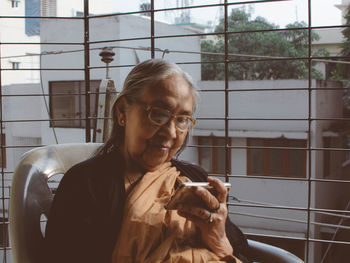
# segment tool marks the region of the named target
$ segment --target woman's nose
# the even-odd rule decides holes
[[[164,124],[161,129],[163,134],[164,135],[169,138],[174,139],[176,138],[177,134],[177,130],[174,117],[168,121],[168,123]]]

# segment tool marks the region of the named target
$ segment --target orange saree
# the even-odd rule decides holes
[[[188,179],[180,176],[175,167],[166,167],[168,168],[146,173],[134,188],[128,193],[124,210],[124,216],[121,231],[113,252],[112,263],[129,262],[143,262],[147,263],[160,262],[168,263],[175,262],[187,263],[194,262],[198,263],[211,262],[223,262],[200,242],[198,230],[192,222],[178,215],[176,210],[166,210],[163,206],[167,203],[174,191],[174,187],[176,180],[180,183]],[[237,263],[241,261],[236,260]]]

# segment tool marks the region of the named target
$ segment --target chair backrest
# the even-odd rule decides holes
[[[92,143],[66,144],[47,146],[34,149],[28,152],[23,156],[14,173],[11,190],[10,205],[10,236],[13,259],[14,262],[23,263],[34,263],[39,262],[43,254],[43,243],[44,241],[41,229],[41,219],[43,214],[47,217],[52,200],[52,193],[48,185],[48,179],[53,176],[59,174],[63,174],[72,166],[77,163],[89,158],[98,148],[102,144]]]
[[[12,249],[13,261],[16,263],[38,263],[43,255],[44,241],[43,235],[41,229],[41,219],[42,215],[48,216],[48,212],[52,201],[53,196],[48,184],[48,179],[53,176],[59,174],[63,174],[71,167],[77,163],[87,159],[102,145],[98,143],[81,143],[79,144],[67,144],[53,145],[37,148],[28,152],[23,156],[14,173],[11,190],[10,207],[10,237]],[[254,261],[264,263],[301,263],[304,262],[294,255],[282,249],[249,239],[250,255]]]

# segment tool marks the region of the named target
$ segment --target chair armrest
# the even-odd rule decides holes
[[[264,243],[252,240],[248,240],[249,250],[249,256],[255,263],[255,261],[263,263],[303,263],[305,262],[293,254],[283,249]]]

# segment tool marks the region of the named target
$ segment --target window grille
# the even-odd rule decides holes
[[[307,262],[342,262],[350,247],[349,218],[350,197],[348,191],[350,168],[350,138],[349,119],[350,84],[338,73],[339,65],[348,66],[349,58],[333,48],[345,40],[340,31],[350,29],[344,18],[336,22],[326,19],[320,21],[320,0],[255,0],[251,1],[215,0],[202,0],[184,1],[160,0],[140,1],[140,5],[126,7],[118,0],[115,7],[111,1],[86,0],[60,7],[57,1],[41,0],[41,16],[23,16],[19,8],[0,12],[0,21],[4,24],[24,25],[25,21],[40,19],[40,38],[37,33],[25,36],[25,29],[22,25],[23,35],[1,32],[0,98],[1,170],[1,238],[0,257],[3,262],[11,262],[11,248],[8,242],[8,204],[12,174],[20,154],[29,149],[43,145],[56,143],[92,141],[92,131],[96,118],[94,104],[96,94],[95,81],[104,77],[105,67],[98,55],[103,47],[112,47],[116,54],[115,59],[109,66],[111,75],[119,92],[127,72],[138,62],[150,58],[163,58],[177,63],[192,75],[198,84],[201,96],[196,125],[191,134],[188,147],[180,157],[201,164],[211,174],[233,184],[228,202],[230,217],[249,237],[287,249]],[[260,21],[260,27],[242,26],[243,20],[236,28],[232,28],[232,10],[237,10],[237,15],[251,14],[250,20]],[[40,62],[15,68],[6,62],[11,58],[37,56]],[[81,100],[85,105],[71,111],[71,116],[61,112],[70,99],[75,102]],[[284,23],[295,23],[289,27],[282,25],[275,27],[264,22],[275,23],[282,16],[289,17],[291,12],[295,17]],[[59,83],[74,83],[80,87],[61,94],[56,88]],[[344,13],[350,3],[346,0],[334,1]],[[315,36],[336,35],[323,42]],[[269,48],[257,44],[262,39],[268,39]],[[28,72],[40,73],[40,78],[28,78]],[[302,53],[296,51],[297,45],[305,45]],[[249,44],[238,46],[253,38]],[[9,30],[5,25],[0,30]],[[59,102],[65,96],[67,100]]]

